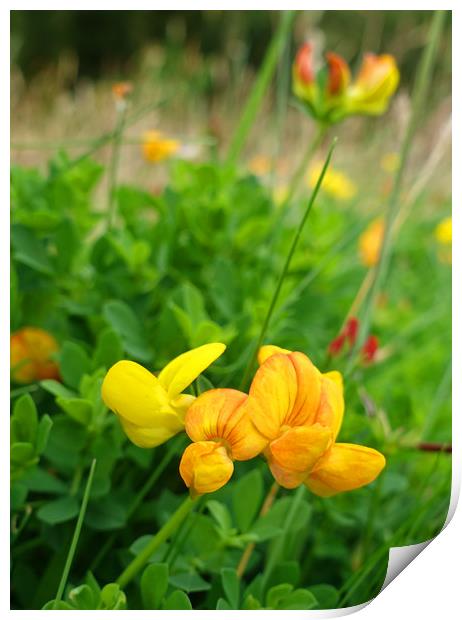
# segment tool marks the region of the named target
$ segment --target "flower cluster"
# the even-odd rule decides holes
[[[359,328],[359,320],[354,317],[350,317],[346,322],[344,327],[336,338],[333,339],[329,345],[328,350],[329,355],[333,357],[340,355],[347,345],[351,352],[351,350],[356,342]],[[369,335],[361,349],[361,351],[364,363],[372,363],[375,359],[379,344],[378,338],[374,335]]]
[[[366,54],[356,79],[352,81],[349,66],[343,58],[334,52],[326,52],[324,65],[318,71],[316,67],[313,45],[307,41],[298,51],[292,68],[293,92],[302,102],[312,116],[320,122],[327,125],[335,123],[350,115],[380,115],[386,111],[389,100],[396,90],[399,82],[399,71],[392,55],[377,55],[370,53]]]
[[[157,163],[170,158],[179,150],[180,144],[177,140],[165,137],[161,132],[154,130],[149,130],[144,133],[142,146],[142,152],[146,161],[153,163]]]
[[[247,393],[227,388],[211,389],[196,397],[181,392],[209,365],[219,357],[226,347],[222,344],[213,343],[188,351],[172,361],[156,376],[134,362],[120,361],[109,370],[103,382],[102,393],[105,404],[117,414],[126,433],[135,444],[142,447],[157,446],[184,429],[192,442],[184,451],[179,468],[181,476],[193,496],[213,492],[226,484],[233,474],[234,461],[244,461],[263,454],[276,481],[283,487],[291,489],[303,484],[316,494],[324,497],[359,488],[375,480],[385,465],[385,458],[376,450],[362,446],[337,442],[344,414],[343,382],[340,373],[334,371],[322,374],[304,354],[269,345],[261,348],[258,355],[259,367]]]
[[[28,383],[41,380],[50,379],[59,379],[60,375],[58,365],[54,358],[58,352],[58,344],[53,336],[45,330],[35,327],[29,326],[21,329],[10,335],[10,363],[12,378],[16,383]]]

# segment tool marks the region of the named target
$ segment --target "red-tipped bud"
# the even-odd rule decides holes
[[[348,341],[351,347],[355,344],[358,332],[359,326],[359,320],[354,317],[350,317],[347,321],[344,331],[344,335]]]
[[[365,343],[362,348],[363,359],[365,363],[370,363],[374,361],[379,345],[379,341],[377,337],[372,335],[367,338]]]
[[[345,337],[344,332],[330,342],[328,349],[328,353],[332,356],[337,356],[341,351],[345,342]]]
[[[314,81],[313,58],[313,45],[307,42],[301,46],[297,53],[294,64],[294,69],[297,79],[305,85],[311,85]]]
[[[343,93],[350,81],[350,71],[348,65],[342,57],[333,52],[326,52],[326,58],[328,66],[328,79],[327,90],[330,95],[339,95]]]

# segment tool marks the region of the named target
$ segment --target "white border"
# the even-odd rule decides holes
[[[459,508],[452,520],[460,491],[462,463],[462,412],[460,407],[462,384],[462,329],[458,318],[462,316],[461,293],[462,274],[461,269],[461,210],[462,182],[460,172],[453,177],[453,193],[458,199],[453,212],[453,315],[456,319],[453,324],[453,481],[451,504],[445,529],[425,550],[399,577],[368,605],[358,607],[363,608],[358,618],[389,620],[391,613],[400,617],[415,616],[434,619],[436,614],[443,618],[454,617],[454,611],[460,607],[460,558],[462,523],[462,512]],[[460,143],[462,102],[460,81],[462,52],[461,37],[461,11],[455,1],[438,2],[433,1],[407,2],[392,0],[386,3],[368,2],[325,1],[321,3],[292,2],[285,6],[275,2],[244,2],[235,0],[219,3],[209,1],[195,2],[169,2],[168,9],[183,10],[278,10],[288,9],[313,10],[425,10],[444,9],[453,11],[453,59],[454,73],[459,79],[453,81],[453,154],[454,170],[460,170],[462,160]],[[4,432],[0,435],[4,445],[0,453],[3,491],[2,498],[9,497],[9,450],[6,412],[9,408],[9,361],[6,353],[9,347],[9,322],[5,316],[9,316],[9,232],[9,143],[5,140],[2,150],[1,183],[2,194],[0,258],[1,280],[3,285],[2,328],[0,332],[1,368],[0,382],[3,406]],[[0,119],[1,135],[9,137],[9,101],[5,94],[9,89],[9,65],[6,61],[9,56],[9,11],[2,8],[0,26],[1,73],[4,97],[0,98],[1,114]],[[41,611],[9,611],[9,517],[7,509],[0,512],[1,526],[2,561],[0,579],[2,610],[20,617],[35,619]],[[129,7],[120,1],[98,2],[83,0],[73,6],[66,5],[66,9],[95,10],[163,10],[166,4],[140,1]],[[331,612],[287,611],[232,612],[233,618],[247,614],[283,617],[289,613],[294,617],[335,617],[344,615],[347,610],[332,610]],[[63,3],[55,0],[38,7],[35,2],[15,2],[11,10],[63,9]],[[198,617],[221,618],[230,617],[229,612],[212,611],[162,612],[173,618],[189,614]],[[91,618],[102,613],[95,611],[74,612],[74,617]],[[144,611],[130,611],[131,617],[149,617],[160,612]]]

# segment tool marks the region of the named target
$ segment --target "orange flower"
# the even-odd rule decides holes
[[[177,152],[180,147],[180,143],[176,140],[164,137],[162,133],[157,131],[151,130],[144,133],[144,140],[142,144],[142,151],[145,159],[150,162],[157,163],[169,158]]]
[[[384,233],[384,222],[382,218],[378,218],[371,222],[364,232],[361,235],[359,241],[359,251],[361,259],[364,265],[368,267],[371,267],[377,264],[380,254]]]
[[[34,327],[25,327],[10,335],[10,362],[12,377],[13,380],[19,383],[27,383],[47,379],[60,379],[58,364],[52,358],[54,354],[58,352],[58,344],[51,334],[42,329]]]
[[[194,443],[187,447],[180,462],[180,474],[193,496],[205,493],[210,493],[224,486],[231,477],[234,469],[233,460],[248,460],[261,452],[266,444],[265,440],[252,425],[242,405],[247,400],[247,395],[235,389],[211,389],[198,397],[188,409],[185,419],[185,430]]]
[[[315,493],[322,496],[334,495],[339,492],[356,489],[373,481],[384,467],[385,459],[378,451],[361,446],[335,443],[342,423],[344,411],[343,384],[341,374],[335,371],[321,374],[304,353],[287,351],[276,347],[262,347],[259,354],[260,366],[251,385],[248,399],[244,403],[243,408],[256,429],[268,442],[264,453],[275,480],[286,488],[294,488],[303,483]]]
[[[117,82],[112,85],[112,92],[116,100],[120,101],[124,101],[131,93],[133,89],[132,83],[124,81],[125,82]]]

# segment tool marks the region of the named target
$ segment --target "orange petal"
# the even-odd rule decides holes
[[[349,84],[350,80],[350,71],[348,65],[342,57],[334,52],[326,52],[326,58],[328,66],[328,92],[332,95],[341,95]]]
[[[314,493],[323,497],[328,497],[341,492],[353,490],[361,487],[374,481],[383,469],[386,463],[385,457],[379,452],[373,449],[359,445],[338,443],[333,446],[318,462],[306,482],[309,489]]]
[[[319,405],[321,394],[321,374],[318,369],[314,366],[307,356],[299,352],[294,352],[288,356],[293,364],[296,373],[297,383],[297,396],[292,411],[285,419],[285,423],[291,426],[298,426],[307,425],[313,423]]]
[[[229,457],[226,448],[219,443],[211,441],[202,441],[189,445],[184,451],[179,468],[180,474],[186,485],[190,489],[192,496],[196,495],[213,492],[225,485],[231,477],[234,469],[233,462]]]
[[[343,382],[342,375],[336,371],[332,371],[322,375],[321,380],[321,394],[319,406],[316,414],[315,421],[324,426],[329,427],[332,431],[335,440],[340,430],[343,419],[344,411]]]
[[[315,464],[327,450],[332,441],[332,433],[330,429],[324,427],[319,424],[309,426],[297,427],[289,429],[278,438],[270,443],[266,454],[270,468],[277,482],[286,488],[293,488],[304,482]]]
[[[249,396],[244,406],[252,422],[260,433],[269,440],[276,439],[285,420],[292,410],[297,397],[297,377],[294,366],[288,355],[278,353],[268,358],[258,369],[250,387]]]
[[[247,399],[247,395],[236,390],[224,388],[210,390],[200,395],[188,409],[185,420],[186,432],[193,441],[216,440],[225,440],[233,459],[240,460],[246,460],[255,456],[263,450],[267,442],[257,431],[250,421],[247,412],[242,406]]]
[[[292,351],[273,345],[265,345],[259,348],[258,355],[258,362],[260,366],[270,357],[275,354],[279,353],[288,354]]]

